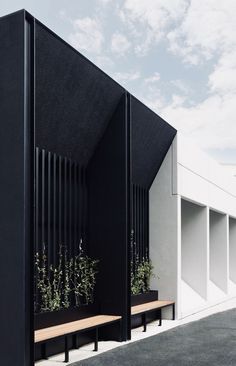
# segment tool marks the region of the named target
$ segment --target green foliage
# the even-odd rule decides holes
[[[72,274],[71,280],[73,288],[72,288],[75,298],[76,306],[83,304],[88,304],[93,302],[93,298],[94,290],[96,282],[97,266],[99,261],[92,259],[86,255],[81,255],[77,256],[71,260],[71,265],[74,269],[74,272]]]
[[[71,304],[71,299],[73,295],[75,298],[76,306],[80,306],[82,304],[88,304],[93,302],[93,297],[96,279],[98,260],[94,260],[84,254],[80,246],[80,255],[68,260],[67,255],[67,251],[65,248],[63,254],[63,247],[60,245],[58,266],[48,265],[48,259],[46,254],[45,245],[43,245],[42,254],[36,253],[35,258],[35,268],[36,286],[39,292],[40,298],[40,304],[35,304],[35,308],[40,312],[53,311],[70,308]]]
[[[140,262],[139,262],[137,257],[136,262],[134,267],[132,262],[131,264],[131,268],[135,267],[135,269],[131,271],[131,293],[134,295],[147,292],[150,290],[150,280],[153,275],[153,267],[151,261],[148,259],[144,259]]]
[[[48,262],[47,257],[45,250],[45,245],[43,245],[42,253],[41,257],[37,252],[35,257],[36,277],[37,282],[36,284],[39,291],[41,297],[40,312],[59,310],[63,307],[64,303],[63,302],[64,287],[63,278],[62,263],[63,257],[62,253],[62,249],[60,246],[59,257],[59,263],[57,267],[52,265],[48,266]]]

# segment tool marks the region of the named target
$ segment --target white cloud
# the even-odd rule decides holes
[[[96,19],[90,17],[81,18],[77,19],[72,22],[74,30],[74,32],[70,34],[68,39],[72,46],[81,51],[87,51],[94,54],[100,54],[101,52],[104,39],[102,31],[101,23]]]
[[[235,0],[226,0],[222,1],[210,0],[192,0],[188,8],[185,16],[182,20],[180,25],[173,30],[171,30],[167,36],[170,42],[170,50],[174,53],[180,55],[187,62],[198,63],[202,60],[208,60],[217,54],[227,51],[236,46],[236,36],[235,38],[236,28],[235,16],[236,12],[236,4]]]
[[[157,72],[156,72],[151,76],[149,77],[144,79],[144,82],[148,84],[150,84],[158,82],[160,79],[160,74]]]
[[[230,0],[124,0],[114,7],[114,14],[117,18],[112,18],[109,22],[118,21],[108,28],[107,23],[103,24],[108,19],[107,14],[101,17],[102,11],[110,11],[111,7],[104,7],[112,0],[97,0],[96,3],[100,5],[100,12],[96,9],[95,18],[87,17],[79,19],[72,22],[74,29],[70,36],[70,42],[78,49],[89,53],[100,67],[108,70],[109,74],[122,84],[139,96],[142,101],[185,134],[193,139],[204,148],[236,148],[236,123],[235,119],[236,93],[236,0]],[[179,57],[183,62],[183,68],[174,80],[167,82],[164,74],[161,80],[158,72],[149,75],[145,78],[141,77],[140,72],[128,66],[129,58],[125,58],[126,66],[118,63],[124,60],[115,56],[131,55],[131,50],[138,56],[147,56],[149,51],[156,47],[161,40],[173,55]],[[191,72],[197,72],[201,79],[201,71],[205,65],[203,82],[200,86],[201,81],[195,84],[198,91],[194,91],[195,75],[190,84],[186,76],[191,77]],[[111,45],[105,49],[103,29],[118,29],[114,34],[106,34],[106,38],[111,40]],[[149,63],[153,69],[153,60],[142,59],[142,66],[148,69]],[[199,91],[198,100],[202,102],[194,101],[194,93]],[[185,76],[186,65],[193,65]],[[126,72],[116,72],[120,69],[132,71]],[[160,57],[163,63],[163,56],[168,57],[164,52]],[[206,70],[210,70],[206,76]],[[160,53],[163,52],[160,46]]]
[[[137,71],[133,71],[135,72],[116,72],[111,75],[115,78],[114,79],[120,83],[126,84],[127,82],[131,82],[136,80],[140,78],[140,73]]]
[[[112,69],[112,68],[114,65],[114,63],[110,57],[104,55],[100,55],[96,57],[96,65],[105,71]]]
[[[181,92],[185,95],[189,97],[189,96],[192,91],[191,89],[184,80],[178,79],[174,80],[173,81],[172,79],[171,84],[179,90],[179,92]]]
[[[106,4],[111,3],[112,0],[99,0],[97,1],[103,4]]]
[[[122,20],[129,28],[136,42],[134,48],[137,55],[142,56],[146,55],[150,48],[154,43],[159,42],[165,35],[169,25],[174,25],[184,14],[189,0],[173,0],[169,1],[163,0],[125,0],[123,5],[119,13]]]
[[[215,66],[214,71],[210,74],[209,78],[209,82],[208,84],[210,88],[211,92],[215,92],[223,95],[227,93],[236,93],[236,48],[229,53],[225,53],[220,57],[219,61]]]
[[[235,102],[236,100],[235,95],[228,95],[224,97],[220,97],[218,94],[210,97],[203,102],[189,108],[185,107],[180,99],[180,103],[176,103],[176,99],[173,99],[172,103],[163,107],[159,113],[161,112],[162,117],[168,121],[187,136],[195,140],[199,146],[206,149],[213,148],[236,148],[236,138],[235,140],[236,132]]]
[[[111,44],[111,48],[112,52],[121,56],[123,56],[129,49],[131,45],[127,38],[122,34],[117,32],[112,35]]]

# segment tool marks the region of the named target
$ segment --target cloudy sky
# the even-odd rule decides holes
[[[88,0],[0,0],[0,16],[24,8],[25,8],[120,83],[162,117],[189,137],[220,162],[236,163],[236,0]]]

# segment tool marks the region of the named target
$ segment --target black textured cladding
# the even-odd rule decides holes
[[[24,107],[27,102],[28,106],[29,99],[24,87],[29,88],[29,74],[23,70],[28,70],[29,57],[29,45],[24,42],[24,38],[29,39],[31,30],[26,22],[25,12],[21,11],[0,19],[0,110],[1,114],[0,129],[0,162],[1,166],[0,175],[0,284],[1,291],[0,314],[1,333],[0,338],[0,365],[28,366],[32,364],[32,354],[33,338],[32,327],[31,288],[32,278],[30,257],[33,235],[33,202],[32,197],[33,175],[30,168],[33,158],[33,148],[31,131],[32,125]]]
[[[176,130],[160,117],[134,97],[131,97],[131,127],[132,161],[132,182],[143,187],[150,188],[151,185],[156,175],[175,136]]]
[[[83,165],[87,164],[104,132],[118,104],[124,89],[89,61],[44,27],[40,23],[36,23],[36,145],[40,147],[58,154],[63,154]]]
[[[88,239],[89,245],[89,251],[92,256],[100,260],[97,284],[97,299],[100,303],[102,312],[106,314],[122,315],[123,340],[127,339],[127,318],[129,315],[127,300],[129,286],[128,263],[128,251],[130,231],[129,183],[130,179],[129,160],[129,143],[128,139],[129,123],[127,119],[126,96],[124,95],[121,99],[119,104],[104,135],[99,144],[93,157],[90,162],[88,167],[89,227]]]

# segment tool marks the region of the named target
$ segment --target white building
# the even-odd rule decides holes
[[[172,299],[176,301],[176,315],[178,319],[200,311],[236,296],[236,186],[235,177],[222,166],[212,159],[206,154],[189,143],[178,133],[174,140],[150,189],[150,256],[152,260],[156,277],[152,279],[152,288],[159,288],[159,299]]]

